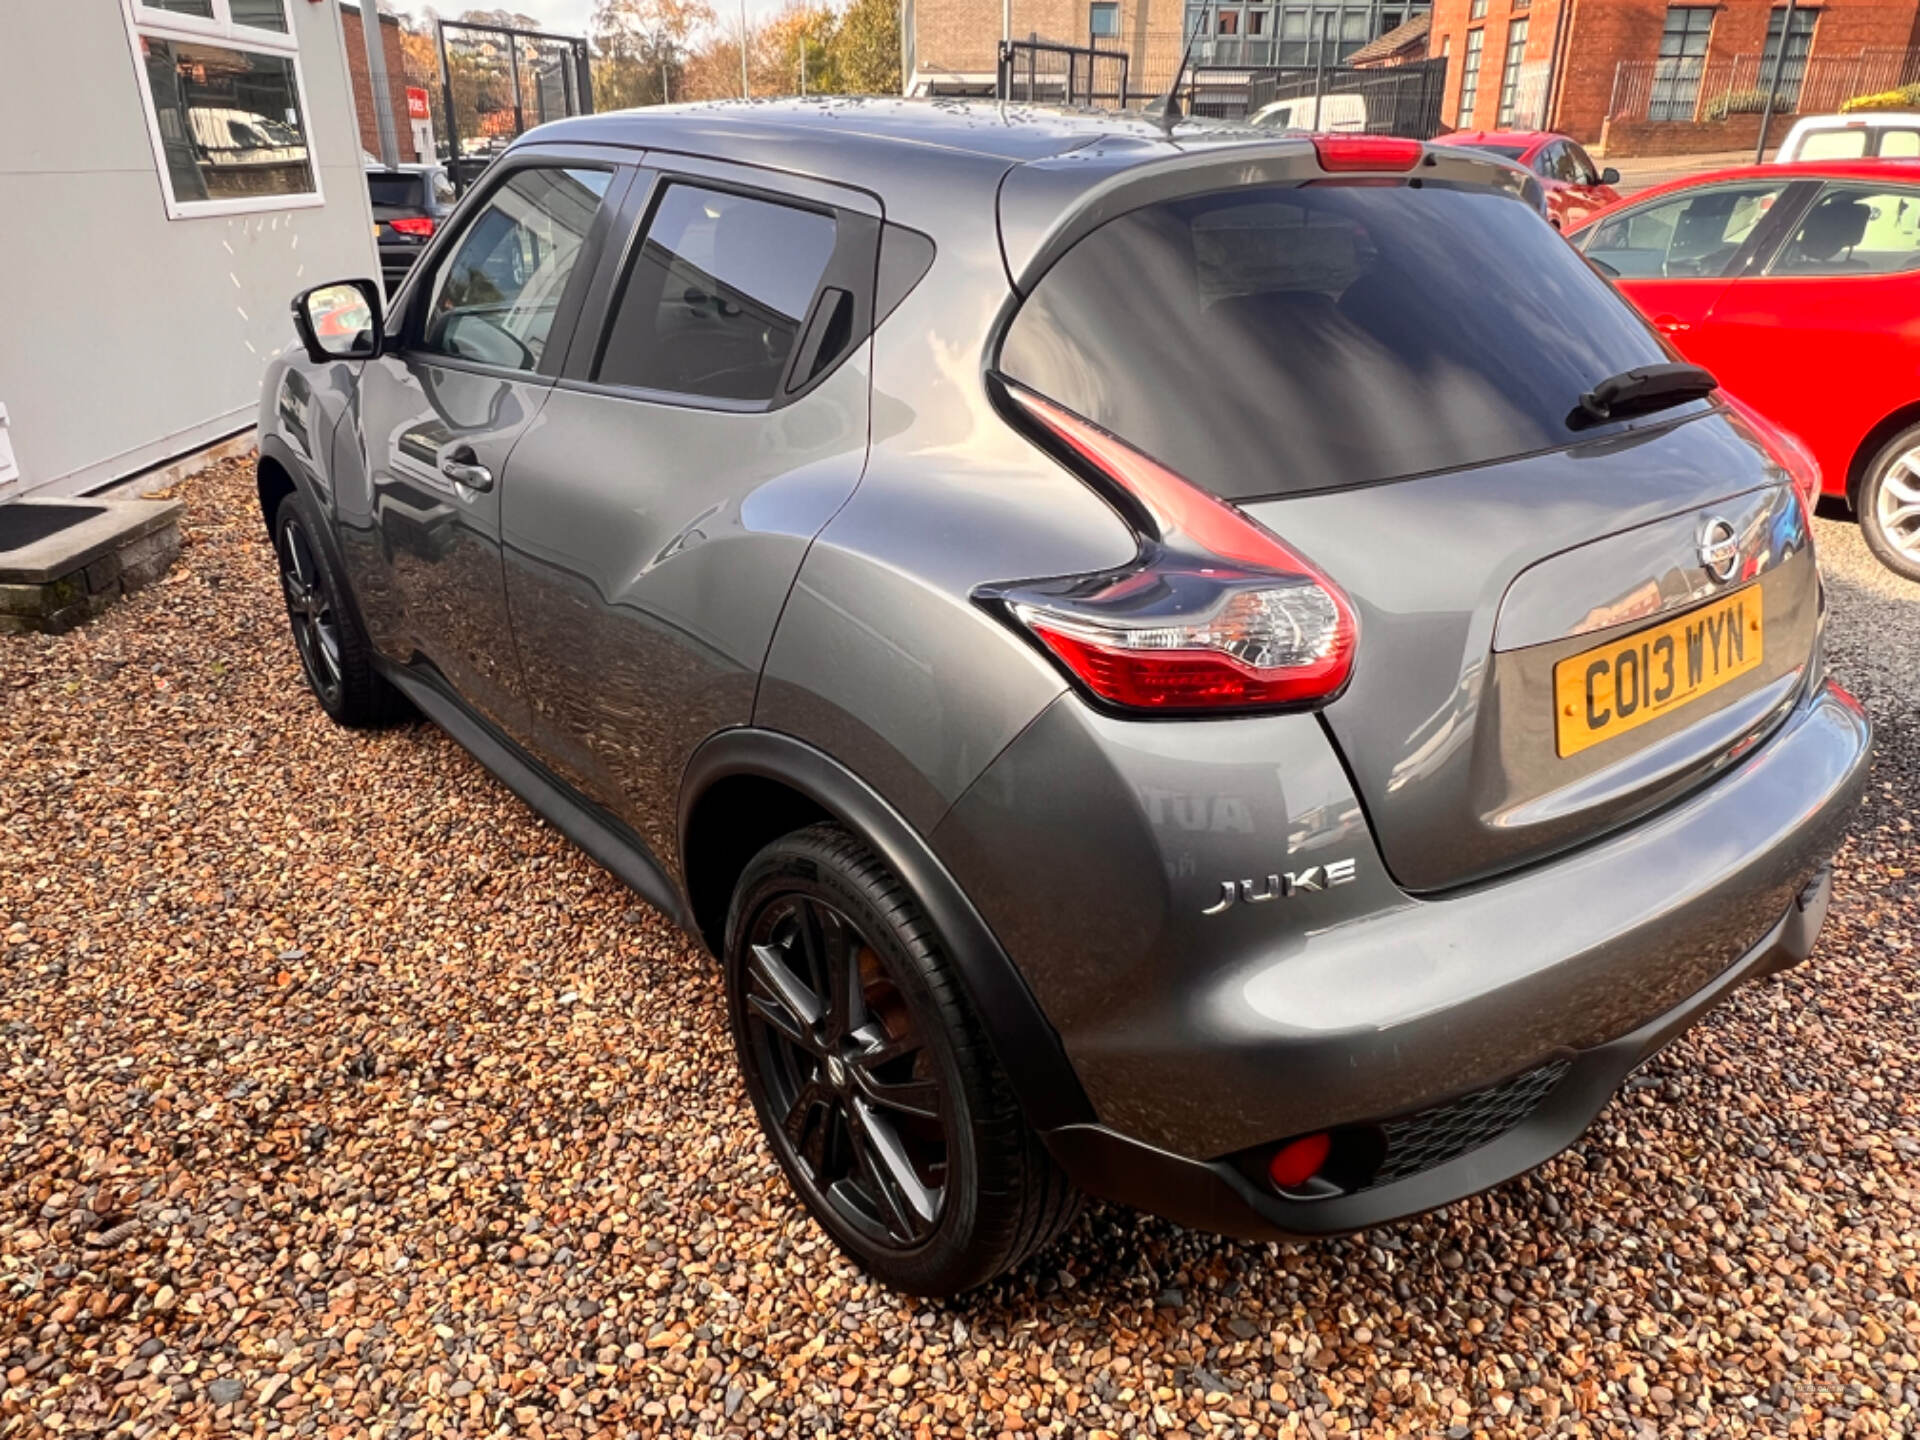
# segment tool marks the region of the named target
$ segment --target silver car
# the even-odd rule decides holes
[[[1573,1143],[1629,1072],[1741,983],[1806,959],[1826,912],[1833,854],[1861,788],[1871,740],[1862,710],[1827,677],[1805,464],[1793,441],[1741,419],[1540,218],[1514,170],[1475,153],[1362,134],[1312,137],[1001,107],[838,101],[669,108],[560,121],[516,142],[441,228],[388,307],[371,278],[320,287],[294,302],[300,339],[265,377],[258,485],[305,674],[329,715],[356,726],[420,711],[720,960],[745,1089],[798,1196],[846,1252],[894,1287],[952,1294],[1015,1267],[1060,1233],[1088,1193],[1242,1237],[1320,1236],[1383,1223],[1493,1186]]]

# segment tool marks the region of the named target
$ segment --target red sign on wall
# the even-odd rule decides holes
[[[409,120],[424,121],[430,119],[429,93],[425,88],[408,86],[406,92]]]

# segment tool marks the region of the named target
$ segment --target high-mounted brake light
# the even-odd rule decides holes
[[[433,235],[435,228],[435,220],[429,216],[393,218],[387,222],[394,231],[409,236],[424,238]]]
[[[1373,171],[1408,171],[1418,164],[1424,150],[1420,141],[1387,135],[1314,135],[1313,143],[1321,170],[1331,173],[1343,173]]]
[[[1358,625],[1349,601],[1331,579],[1243,512],[1205,492],[1110,433],[1020,387],[1007,383],[1006,394],[1035,425],[1131,514],[1143,545],[1136,561],[1113,572],[990,589],[981,596],[1006,608],[1089,692],[1115,706],[1157,712],[1260,709],[1325,702],[1341,690],[1351,675]]]

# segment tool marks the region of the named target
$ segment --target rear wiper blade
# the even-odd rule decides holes
[[[1662,410],[1712,393],[1719,386],[1715,377],[1702,367],[1682,362],[1669,362],[1634,368],[1601,381],[1582,396],[1568,423],[1575,428]]]

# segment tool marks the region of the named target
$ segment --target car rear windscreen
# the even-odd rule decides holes
[[[421,177],[409,174],[393,175],[368,175],[369,192],[372,203],[385,206],[423,208],[423,190]]]
[[[1002,373],[1105,427],[1188,478],[1229,499],[1297,493],[1478,464],[1562,446],[1582,436],[1572,423],[1581,396],[1603,378],[1668,358],[1643,320],[1542,219],[1519,200],[1480,187],[1372,181],[1238,189],[1150,205],[1111,220],[1080,241],[1046,272],[1008,329],[999,360]]]
[[[1474,150],[1508,160],[1517,161],[1526,153],[1526,147],[1485,144],[1477,144],[1470,147]]]

